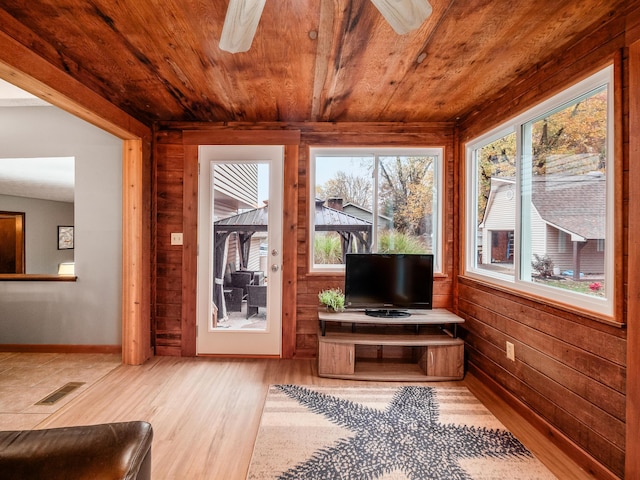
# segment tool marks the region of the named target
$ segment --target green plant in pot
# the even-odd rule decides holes
[[[332,288],[330,289],[326,289],[322,291],[318,294],[319,301],[323,305],[329,310],[340,312],[344,310],[345,301],[345,297],[341,289],[337,288]]]

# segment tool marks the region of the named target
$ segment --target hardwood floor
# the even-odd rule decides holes
[[[268,386],[277,383],[288,383],[308,385],[353,385],[354,381],[321,378],[316,375],[316,363],[312,360],[288,360],[156,357],[141,366],[119,366],[34,427],[41,428],[133,420],[147,420],[153,425],[153,479],[189,479],[244,480],[249,465]],[[437,382],[433,385],[466,384],[522,442],[562,480],[595,478],[587,474],[487,389],[470,373],[460,382]],[[365,382],[371,386],[377,382]]]

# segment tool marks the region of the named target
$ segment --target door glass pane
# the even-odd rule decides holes
[[[213,231],[213,250],[212,259],[215,276],[213,283],[212,327],[217,330],[267,330],[267,295],[268,275],[267,266],[269,247],[267,239],[268,229],[269,165],[265,163],[244,163],[218,163],[213,165],[211,170]]]

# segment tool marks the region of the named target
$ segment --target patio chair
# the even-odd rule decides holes
[[[247,271],[238,271],[231,273],[231,287],[242,288],[243,292],[243,297],[246,297],[247,293],[247,286],[252,284],[252,273]]]
[[[227,312],[240,312],[241,310],[243,298],[243,289],[238,287],[224,287],[224,295]]]
[[[247,290],[248,288],[246,317],[247,319],[254,315],[258,314],[259,311],[259,307],[266,307],[267,303],[267,285],[247,285]]]

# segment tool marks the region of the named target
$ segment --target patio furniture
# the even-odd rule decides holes
[[[246,312],[246,317],[247,319],[254,315],[258,314],[259,310],[259,307],[266,307],[267,303],[267,285],[248,285],[247,307]]]
[[[151,478],[151,448],[153,433],[151,425],[143,421],[125,422],[34,430],[0,431],[0,479],[30,480],[41,479],[60,480],[65,479],[90,480],[103,478],[127,480],[147,480]]]
[[[226,310],[229,312],[240,312],[242,304],[243,296],[243,289],[239,287],[225,287],[223,291],[225,300]]]
[[[247,271],[237,271],[231,273],[231,287],[241,288],[243,291],[243,297],[247,296],[247,286],[253,284],[252,278],[253,276],[251,272]]]
[[[253,274],[253,284],[256,285],[264,285],[264,281],[265,277],[264,276],[264,272],[260,271],[254,271]]]

